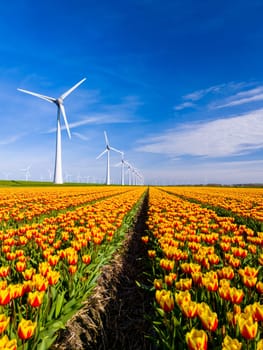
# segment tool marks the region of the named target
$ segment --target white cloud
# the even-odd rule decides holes
[[[6,145],[14,143],[24,135],[14,135],[12,136],[11,136],[5,139],[1,139],[0,141],[0,145]]]
[[[199,100],[205,96],[206,94],[211,93],[217,93],[221,90],[226,87],[227,84],[218,84],[220,85],[215,85],[205,89],[201,89],[193,92],[182,97],[185,99],[195,101]]]
[[[229,98],[228,99],[229,102],[215,106],[215,108],[219,109],[220,108],[231,107],[240,105],[252,102],[260,101],[263,100],[263,86],[262,88],[261,86],[256,88],[245,91],[240,92],[233,96]]]
[[[185,155],[209,157],[223,157],[246,154],[252,151],[263,147],[263,141],[262,137],[263,131],[263,108],[243,115],[224,119],[219,119],[205,123],[205,122],[190,124],[184,124],[177,128],[169,130],[157,136],[140,141],[141,145],[137,150],[151,153],[164,154],[171,156],[178,156]]]
[[[191,102],[185,102],[179,105],[174,107],[174,110],[182,110],[186,108],[191,108],[195,106],[195,104]]]

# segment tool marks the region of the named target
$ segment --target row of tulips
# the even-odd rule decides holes
[[[64,212],[52,217],[47,217],[38,223],[25,224],[15,228],[3,229],[0,236],[0,349],[31,349],[48,349],[54,341],[57,335],[57,331],[65,326],[66,321],[81,307],[82,303],[90,294],[95,285],[102,266],[107,263],[116,249],[121,243],[128,227],[131,223],[146,189],[142,187],[131,189],[127,187],[121,194]],[[98,193],[103,191],[102,188],[97,188]]]
[[[61,189],[51,187],[43,189],[43,187],[16,188],[12,188],[12,190],[4,188],[0,190],[0,215],[0,228],[13,227],[15,222],[18,225],[22,223],[34,220],[39,220],[39,216],[46,215],[60,210],[64,210],[106,197],[127,191],[127,187],[125,190],[122,186],[112,188],[100,187],[100,190],[95,186],[89,188],[88,192],[84,187],[65,187]]]
[[[230,211],[238,215],[247,218],[251,218],[263,222],[263,188],[245,188],[223,187],[166,187],[162,188],[175,194],[184,196],[201,202],[216,207],[220,207]]]
[[[143,242],[148,245],[148,254],[153,270],[153,288],[155,295],[155,302],[156,318],[153,323],[155,331],[155,344],[161,349],[189,349],[193,350],[220,349],[228,350],[239,349],[263,349],[263,312],[263,267],[263,234],[255,232],[243,225],[237,225],[232,217],[220,217],[213,211],[190,202],[156,188],[150,188],[149,192],[148,227],[148,235],[142,237]]]

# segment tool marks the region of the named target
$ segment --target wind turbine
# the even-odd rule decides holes
[[[25,178],[27,182],[28,180],[31,175],[30,176],[30,171],[29,171],[31,167],[31,165],[30,165],[25,168],[20,170],[25,172]]]
[[[131,176],[132,166],[126,161],[124,161],[124,163],[127,167],[128,175],[128,185],[131,185]]]
[[[121,185],[124,185],[124,169],[125,165],[124,156],[124,152],[120,152],[121,154],[121,162],[115,165],[117,166],[121,166]]]
[[[98,159],[103,155],[106,153],[107,153],[107,159],[106,176],[106,184],[109,185],[110,185],[110,151],[113,151],[118,153],[122,153],[122,152],[114,148],[109,145],[109,141],[105,130],[104,133],[106,146],[105,150],[97,156],[96,160],[97,159]]]
[[[67,119],[64,106],[64,99],[71,93],[81,84],[87,79],[84,78],[68,90],[58,98],[55,98],[43,95],[26,90],[21,89],[19,88],[18,90],[25,93],[32,95],[45,100],[51,103],[55,103],[57,107],[57,121],[56,144],[55,166],[54,173],[54,183],[59,184],[63,183],[62,169],[61,142],[61,126],[60,115],[62,114],[67,131],[69,138],[71,138],[71,136]]]

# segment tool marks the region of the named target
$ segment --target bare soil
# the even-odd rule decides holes
[[[145,235],[145,223],[147,215],[148,197],[146,196],[139,211],[134,227],[128,232],[122,246],[114,255],[111,262],[103,268],[96,287],[92,295],[84,304],[83,308],[67,323],[67,327],[59,335],[55,343],[51,348],[53,350],[87,349],[98,350],[114,350],[118,349],[131,350],[150,350],[155,348],[148,336],[153,334],[151,322],[144,316],[149,315],[153,312],[151,304],[151,294],[137,285],[136,280],[137,282],[150,285],[145,274],[147,267],[147,248],[141,240],[141,236]]]

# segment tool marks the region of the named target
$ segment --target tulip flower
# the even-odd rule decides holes
[[[25,291],[24,284],[20,283],[16,284],[13,284],[9,285],[10,291],[10,295],[11,299],[14,299],[22,297],[25,293]]]
[[[32,279],[34,274],[36,273],[36,270],[33,268],[29,268],[31,269],[27,269],[22,272],[23,278],[27,281]]]
[[[21,272],[23,272],[26,268],[26,262],[17,261],[19,262],[16,263],[16,271]]]
[[[256,337],[258,329],[258,323],[253,321],[253,319],[251,315],[250,314],[242,313],[241,313],[237,319],[240,332],[242,336],[246,339],[253,339]]]
[[[8,317],[4,314],[1,314],[0,317],[0,334],[4,332],[6,329],[9,323],[10,319],[10,317]]]
[[[192,281],[193,279],[194,284],[199,285],[203,284],[202,283],[202,279],[203,275],[202,272],[192,272],[191,275]]]
[[[45,292],[42,292],[37,291],[33,292],[29,292],[27,302],[28,300],[28,304],[32,307],[38,307],[42,304],[43,300],[43,299]]]
[[[75,254],[70,254],[67,256],[67,260],[70,266],[71,265],[76,265],[78,261],[78,257],[77,253],[73,253]]]
[[[229,260],[229,264],[234,268],[238,268],[241,264],[241,261],[237,258],[231,257]]]
[[[263,321],[263,305],[258,302],[256,302],[252,305],[253,309],[253,319],[256,321]]]
[[[7,288],[7,280],[2,280],[4,281],[0,281],[0,290],[3,290]]]
[[[188,318],[193,318],[197,316],[197,309],[198,305],[197,303],[193,301],[189,301],[181,304],[180,308],[183,314]]]
[[[70,265],[68,269],[69,273],[72,275],[76,273],[77,269],[77,265]]]
[[[263,254],[262,252],[259,256],[258,260],[259,264],[263,266]]]
[[[193,279],[189,278],[182,279],[184,278],[180,279],[178,282],[177,281],[175,285],[178,290],[185,291],[191,289],[192,285],[192,280]]]
[[[10,266],[1,266],[0,269],[0,277],[4,278],[8,276],[10,272]]]
[[[224,267],[220,270],[217,271],[218,277],[221,279],[225,279],[232,280],[234,277],[234,271],[231,266],[227,266],[225,267]]]
[[[230,301],[235,304],[240,304],[242,302],[244,295],[244,293],[242,289],[236,289],[235,287],[231,287],[229,293],[230,291]]]
[[[149,236],[142,236],[141,239],[145,244],[147,244],[149,240]]]
[[[161,290],[156,290],[156,295],[155,293],[156,300],[157,302],[160,306],[165,312],[169,312],[173,310],[174,308],[174,299],[172,294],[171,291]]]
[[[256,350],[263,350],[263,339],[259,340],[261,341],[258,341]]]
[[[90,264],[91,260],[91,256],[87,254],[85,255],[83,255],[82,258],[83,263],[87,265]]]
[[[253,277],[244,275],[242,277],[242,281],[245,286],[249,288],[253,288],[256,285],[257,281],[257,277]]]
[[[11,298],[10,290],[8,287],[7,289],[1,290],[0,291],[0,305],[2,305],[2,306],[7,304],[9,303]]]
[[[229,301],[230,299],[230,287],[228,286],[221,286],[223,287],[219,287],[218,292],[219,295],[222,299],[227,300]]]
[[[205,310],[205,311],[198,314],[204,328],[209,331],[214,331],[217,329],[218,325],[218,319],[217,314],[209,309],[210,310]]]
[[[47,279],[40,274],[36,274],[34,275],[32,280],[35,286],[36,290],[40,291],[44,291],[47,290],[48,286],[48,282]]]
[[[6,259],[10,261],[17,259],[16,258],[16,254],[13,252],[7,252],[6,255]]]
[[[186,333],[186,342],[189,350],[205,350],[207,349],[208,337],[205,331],[203,330],[198,330],[194,328],[193,327],[191,331]]]
[[[49,255],[47,259],[50,266],[55,266],[57,265],[60,258],[59,255]]]
[[[60,273],[61,272],[52,270],[48,272],[46,279],[48,280],[48,284],[51,285],[55,285],[58,281],[60,277]]]
[[[35,331],[37,324],[36,322],[32,322],[31,320],[27,320],[22,318],[19,324],[18,325],[18,335],[20,339],[25,340],[26,340],[32,337]]]
[[[156,256],[156,251],[154,250],[148,250],[147,254],[148,252],[148,257],[151,258],[155,258]]]
[[[0,340],[0,349],[7,350],[16,350],[17,348],[17,340],[15,339],[9,340],[8,336],[7,335],[3,336]]]
[[[222,345],[222,350],[241,350],[242,348],[242,343],[237,340],[238,339],[233,339],[229,336],[227,335],[224,339]]]
[[[51,269],[51,267],[47,261],[43,261],[45,262],[41,262],[38,267],[39,271],[39,275],[40,274],[45,277],[46,277],[48,273]]]
[[[209,291],[216,291],[218,288],[218,282],[217,275],[216,273],[212,273],[212,274],[209,272],[202,277],[202,285]]]
[[[167,271],[172,271],[174,267],[174,263],[176,263],[172,260],[166,259],[162,259],[161,258],[160,263],[161,268],[162,268]]]
[[[177,303],[179,307],[184,303],[187,303],[191,301],[191,295],[189,291],[188,290],[186,291],[180,291],[180,292],[175,294],[175,298],[176,302]]]
[[[259,274],[258,273],[259,270],[253,267],[247,266],[243,269],[239,269],[238,272],[240,275],[241,276],[245,276],[243,275],[250,277],[255,277]]]
[[[263,294],[263,282],[259,281],[256,285],[257,292],[260,294]]]
[[[162,286],[163,281],[160,279],[154,279],[154,285],[155,289],[158,289],[159,290],[163,288],[163,284]]]

